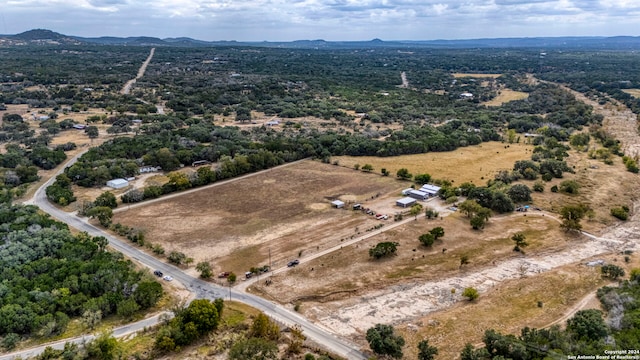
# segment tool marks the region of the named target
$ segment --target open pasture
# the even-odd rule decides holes
[[[483,103],[483,105],[490,106],[499,106],[504,103],[516,100],[520,100],[528,98],[528,93],[506,89],[502,89],[497,96],[493,99],[489,101]]]
[[[195,263],[202,261],[210,261],[215,270],[243,273],[251,267],[268,264],[270,259],[274,267],[283,266],[286,262],[303,254],[339,244],[341,239],[350,236],[357,227],[365,229],[381,222],[358,212],[330,207],[330,200],[340,199],[346,202],[361,202],[365,204],[373,198],[377,200],[390,196],[395,196],[404,185],[395,178],[366,173],[313,161],[302,161],[265,171],[235,180],[217,184],[192,192],[169,197],[149,204],[132,207],[116,213],[112,222],[146,230],[146,240],[163,246],[167,252],[180,251],[193,258]]]
[[[450,152],[438,152],[390,157],[358,157],[344,156],[332,157],[332,161],[337,161],[341,166],[352,167],[356,164],[360,165],[371,164],[378,174],[382,168],[386,168],[393,177],[400,168],[407,168],[413,174],[429,173],[434,179],[442,179],[453,180],[455,185],[465,182],[471,182],[478,186],[485,185],[487,180],[492,179],[499,170],[511,170],[515,161],[530,159],[533,146],[522,144],[509,144],[498,142],[487,142],[474,146],[462,147]]]

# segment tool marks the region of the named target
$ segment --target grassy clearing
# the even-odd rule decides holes
[[[380,169],[385,168],[391,172],[391,176],[395,176],[398,169],[406,168],[413,174],[429,173],[435,178],[453,180],[456,185],[465,182],[471,182],[478,186],[485,185],[487,180],[492,179],[499,170],[511,170],[515,161],[530,159],[533,146],[524,144],[507,144],[499,142],[487,142],[474,146],[462,147],[450,152],[434,152],[423,154],[408,155],[392,157],[355,157],[345,156],[333,157],[331,161],[337,161],[341,166],[352,167],[356,164],[362,165],[371,164],[376,172],[380,173]]]
[[[640,98],[640,89],[624,89],[623,92],[627,93],[632,96],[638,98]]]
[[[454,78],[462,78],[466,77],[479,78],[497,78],[503,75],[504,74],[492,74],[472,73],[453,73]]]
[[[510,101],[526,99],[528,97],[528,93],[516,91],[508,89],[502,89],[499,93],[495,98],[489,101],[483,103],[484,105],[489,106],[499,106],[505,103]]]

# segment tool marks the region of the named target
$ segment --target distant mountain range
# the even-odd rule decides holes
[[[140,36],[136,37],[103,37],[89,38],[66,35],[43,29],[35,29],[14,35],[0,35],[0,46],[35,45],[108,45],[190,47],[225,46],[242,46],[265,47],[322,49],[353,48],[495,48],[536,48],[540,49],[559,48],[600,49],[623,50],[640,50],[640,37],[627,36],[605,37],[551,37],[507,38],[453,40],[395,41],[385,41],[378,39],[367,41],[336,41],[314,40],[300,40],[288,42],[270,42],[204,41],[185,37],[160,39],[160,38]]]

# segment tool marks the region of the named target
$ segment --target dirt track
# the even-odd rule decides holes
[[[334,330],[342,335],[354,336],[362,333],[377,323],[399,324],[429,313],[450,307],[463,298],[459,295],[465,287],[474,287],[482,293],[504,281],[525,276],[531,276],[573,263],[579,263],[586,259],[622,250],[638,250],[640,243],[640,203],[636,202],[633,206],[633,214],[628,221],[606,230],[601,237],[588,234],[583,236],[583,241],[564,251],[519,259],[510,259],[483,269],[474,269],[473,273],[465,273],[436,281],[422,282],[393,286],[360,298],[349,299],[328,304],[318,304],[308,312],[325,326]],[[595,111],[605,116],[604,128],[622,139],[626,151],[637,154],[640,148],[640,138],[636,130],[635,114],[618,106],[605,108],[594,103],[577,93],[578,98],[593,105]],[[450,292],[456,288],[455,295]]]
[[[153,57],[156,48],[152,48],[149,55],[145,61],[143,63],[139,69],[136,77],[135,78],[130,80],[126,83],[120,93],[125,95],[130,93],[131,88],[135,83],[137,80],[143,77],[147,67]]]

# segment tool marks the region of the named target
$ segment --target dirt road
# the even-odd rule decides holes
[[[402,85],[400,85],[400,88],[409,88],[409,83],[407,79],[406,72],[402,71],[401,74]]]
[[[582,235],[583,239],[577,240],[574,246],[562,252],[552,253],[507,260],[483,269],[475,269],[469,273],[462,271],[460,275],[434,281],[397,285],[364,296],[316,306],[310,310],[312,317],[317,318],[318,322],[340,334],[350,336],[364,333],[368,328],[378,323],[396,324],[408,321],[435,311],[445,309],[462,300],[461,293],[465,287],[474,287],[481,293],[507,280],[536,275],[569,264],[578,264],[587,259],[624,250],[638,251],[640,247],[640,203],[636,202],[633,206],[633,214],[628,221],[606,230],[601,237],[586,233]],[[581,94],[573,93],[580,99],[594,106],[594,111],[605,116],[604,127],[623,141],[625,151],[636,154],[640,149],[640,137],[637,133],[635,115],[618,105],[605,107],[595,104]],[[564,321],[564,317],[556,321]],[[528,216],[540,215],[533,213]]]
[[[121,91],[121,94],[125,94],[125,95],[130,93],[131,88],[136,81],[144,76],[144,74],[148,65],[152,59],[155,52],[155,48],[152,48],[149,55],[145,61],[143,63],[139,69],[137,75],[134,79],[129,80],[124,86]]]

